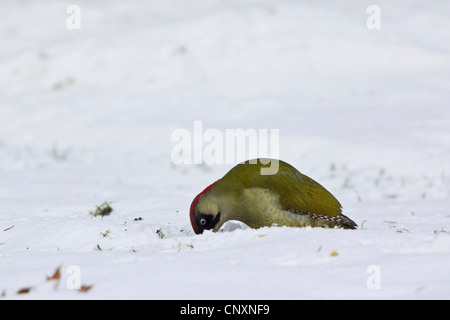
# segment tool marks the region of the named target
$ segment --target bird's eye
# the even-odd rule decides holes
[[[202,218],[202,220],[201,218],[199,222],[200,224],[200,225],[204,226],[206,223],[206,219]]]

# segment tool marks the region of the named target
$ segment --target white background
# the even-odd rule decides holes
[[[192,0],[188,1],[4,1],[0,6],[0,295],[5,299],[377,299],[448,299],[450,295],[450,2],[445,1],[320,1]],[[174,144],[170,134],[180,127],[192,131],[195,120],[202,121],[203,129],[279,129],[279,157],[325,186],[343,205],[344,213],[358,223],[359,230],[274,228],[246,229],[194,235],[189,220],[189,206],[195,195],[227,172],[233,165],[173,165],[170,156]],[[373,3],[381,9],[381,30],[368,30],[366,8]],[[75,4],[81,9],[81,29],[67,29],[67,6]],[[94,286],[84,293],[68,288],[71,266],[79,267],[81,284]],[[110,201],[114,211],[107,218],[93,217],[88,213],[104,201]],[[45,280],[60,265],[62,274],[59,286]],[[373,270],[379,270],[379,286],[369,287]],[[30,287],[29,293],[18,295],[20,289]]]

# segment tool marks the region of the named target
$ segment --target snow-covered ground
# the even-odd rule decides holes
[[[4,299],[222,299],[450,299],[450,1],[299,1],[277,0],[53,1],[10,1],[0,4],[0,296]],[[202,121],[203,129],[279,129],[279,157],[322,184],[341,201],[346,215],[359,224],[359,230],[278,228],[244,229],[194,235],[189,220],[189,205],[196,194],[225,174],[234,164],[174,165],[170,155],[176,143],[170,139],[173,132],[181,127],[193,133],[194,121]],[[379,6],[381,29],[368,29],[368,5]],[[69,4],[80,8],[80,29],[67,28]],[[110,201],[114,212],[102,218],[88,214],[104,201]],[[60,281],[47,281],[60,266]],[[73,289],[78,284],[92,287],[83,292]]]

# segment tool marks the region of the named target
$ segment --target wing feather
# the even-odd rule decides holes
[[[314,180],[307,176],[302,174],[296,168],[278,159],[279,163],[279,169],[277,173],[273,175],[260,175],[261,168],[271,166],[262,164],[259,161],[255,164],[247,162],[237,165],[231,170],[221,179],[224,183],[221,184],[223,188],[238,190],[254,187],[265,188],[280,195],[280,203],[283,208],[292,212],[308,212],[316,215],[333,216],[337,216],[341,214],[342,208],[338,200],[328,191],[321,185]]]

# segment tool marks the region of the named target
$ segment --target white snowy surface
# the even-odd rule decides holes
[[[2,1],[0,12],[0,299],[450,299],[450,3],[446,1],[259,1],[255,0],[123,1]],[[189,220],[189,206],[194,196],[229,170],[233,165],[173,165],[171,133],[178,128],[192,130],[195,120],[202,121],[203,129],[280,129],[279,157],[322,184],[342,202],[344,213],[360,225],[358,230],[276,228],[246,229],[194,235]],[[369,30],[366,25],[368,5],[375,4],[381,8],[381,30]],[[81,8],[81,30],[67,29],[67,6],[74,4]],[[93,286],[87,293],[70,289],[72,265],[79,269],[81,284]],[[114,212],[102,219],[88,213],[104,201],[110,201]],[[45,280],[60,266],[62,271],[59,285]],[[17,294],[22,288],[32,288],[28,293]],[[379,287],[371,282],[377,274]]]

